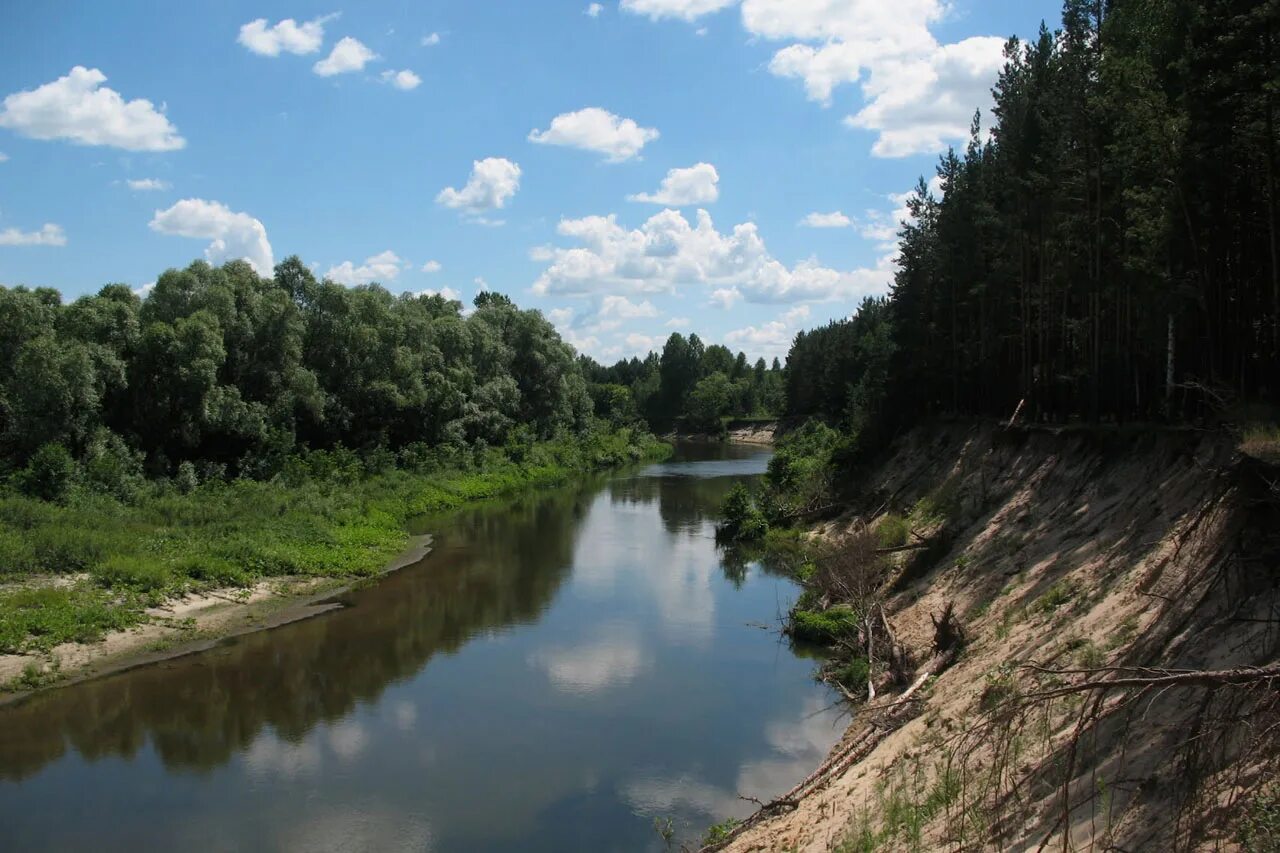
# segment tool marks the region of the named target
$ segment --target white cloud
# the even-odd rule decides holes
[[[1003,64],[1004,39],[997,37],[974,37],[955,44],[941,46],[923,59],[903,60],[889,64],[863,90],[875,95],[866,107],[845,119],[846,126],[877,131],[879,136],[872,148],[873,154],[884,157],[897,157],[942,151],[951,143],[967,139],[974,110],[980,108],[989,114],[992,100],[990,88]]]
[[[691,21],[708,14],[723,10],[739,0],[622,0],[620,8],[624,11],[647,16],[653,20],[669,18]]]
[[[603,10],[603,6],[597,2],[593,2],[588,5],[584,11],[584,14],[591,18],[595,18],[599,17]]]
[[[441,34],[437,32],[433,32],[423,37],[420,42],[422,46],[426,47],[439,45],[442,39]]]
[[[330,15],[299,24],[292,18],[283,19],[270,27],[266,18],[260,18],[243,25],[240,29],[237,41],[255,54],[272,57],[278,56],[282,51],[297,55],[312,54],[321,48],[324,35],[324,24],[337,16]]]
[[[660,134],[656,129],[640,127],[633,119],[624,119],[602,108],[590,107],[573,112],[560,114],[553,119],[548,129],[541,131],[536,129],[530,132],[528,139],[536,143],[572,147],[604,154],[609,162],[621,162],[637,156],[647,143],[657,139]]]
[[[154,280],[143,284],[136,288],[132,292],[140,298],[144,298],[148,297],[155,287],[156,283]]]
[[[950,44],[939,43],[931,30],[948,15],[948,0],[782,0],[741,0],[741,23],[752,37],[786,43],[773,56],[768,67],[774,75],[801,81],[809,98],[829,106],[838,87],[858,84],[863,106],[844,121],[848,126],[876,133],[872,153],[883,158],[937,152],[966,138],[974,109],[990,109],[990,88],[1002,64],[1003,37],[977,36]],[[622,9],[654,19],[673,18],[689,21],[731,5],[739,0],[622,0]]]
[[[432,274],[440,272],[442,269],[442,264],[435,260],[430,260],[423,264],[421,270],[422,272]]]
[[[363,264],[356,266],[350,260],[329,268],[324,277],[341,284],[349,286],[367,284],[373,282],[388,282],[397,278],[401,270],[403,262],[393,251],[387,250],[366,259]]]
[[[676,328],[689,326],[691,322],[690,318],[683,316],[676,316],[670,318],[664,325],[668,327]]]
[[[467,183],[461,190],[446,186],[437,196],[436,201],[443,206],[464,211],[477,216],[483,212],[504,208],[507,202],[518,191],[522,172],[517,164],[504,158],[487,158],[473,162],[473,168]]]
[[[711,293],[709,304],[719,307],[725,310],[731,310],[743,297],[741,291],[736,287],[722,288],[716,290]]]
[[[629,201],[650,203],[676,207],[710,204],[717,200],[719,195],[718,184],[719,176],[715,167],[709,163],[701,162],[689,168],[677,168],[669,170],[658,191],[652,194],[642,193],[629,196]]]
[[[341,39],[334,46],[328,57],[318,61],[313,65],[313,70],[317,75],[325,77],[362,70],[366,64],[379,58],[372,50],[356,39],[348,36]]]
[[[781,318],[782,322],[794,326],[799,322],[808,319],[811,313],[811,308],[807,305],[800,305],[785,311]]]
[[[29,137],[43,140],[62,139],[85,145],[106,145],[133,151],[168,151],[184,148],[186,141],[162,113],[146,98],[126,102],[118,92],[101,85],[108,79],[100,70],[76,66],[65,76],[37,88],[8,95],[0,112],[0,125]]]
[[[65,246],[67,241],[65,234],[61,226],[53,223],[46,223],[38,231],[24,232],[16,228],[10,228],[0,231],[0,246]]]
[[[137,191],[161,191],[170,189],[171,185],[166,181],[150,178],[142,179],[130,179],[126,181],[127,186],[132,190]]]
[[[244,212],[234,212],[219,202],[192,198],[182,200],[165,210],[157,210],[149,224],[150,228],[160,233],[212,241],[205,251],[206,258],[212,263],[241,258],[247,260],[259,275],[271,275],[274,267],[273,252],[264,226],[259,220]]]
[[[411,70],[406,69],[398,71],[387,70],[382,72],[380,76],[381,80],[403,91],[408,91],[417,88],[422,82],[420,77]]]
[[[462,301],[461,295],[457,290],[447,287],[443,287],[438,290],[429,288],[417,292],[417,296],[440,296],[447,300],[458,301]]]
[[[11,158],[5,153],[0,151],[0,163],[6,162]]]
[[[751,326],[726,333],[724,340],[731,348],[743,350],[754,356],[775,357],[784,358],[796,333],[783,321],[771,321],[758,326]]]
[[[830,213],[812,212],[803,218],[800,223],[804,227],[825,229],[826,228],[843,228],[852,226],[852,220],[840,211],[835,211]]]
[[[719,233],[706,210],[699,210],[692,224],[678,211],[669,209],[653,215],[639,229],[629,230],[618,224],[616,215],[561,220],[557,232],[582,244],[575,248],[542,247],[531,253],[532,259],[549,264],[532,287],[537,295],[598,295],[604,293],[672,293],[687,286],[705,286],[719,305],[730,305],[742,298],[755,303],[783,303],[857,298],[870,293],[884,293],[892,274],[887,258],[874,268],[843,272],[821,266],[813,259],[789,267],[770,255],[754,223],[737,224],[730,233]]]
[[[546,318],[559,329],[567,329],[574,317],[575,312],[571,308],[563,307],[561,308],[551,309],[545,312]]]
[[[647,300],[637,303],[632,302],[624,296],[616,295],[607,295],[602,299],[598,315],[602,318],[613,318],[624,320],[657,317],[659,312],[653,304]]]

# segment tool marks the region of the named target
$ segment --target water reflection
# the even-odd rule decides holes
[[[826,691],[811,681],[809,664],[755,625],[773,620],[795,588],[749,561],[725,561],[714,545],[713,512],[734,482],[764,470],[764,454],[706,446],[682,449],[680,459],[638,472],[548,492],[421,525],[438,532],[437,549],[425,562],[343,598],[348,607],[319,618],[230,642],[206,653],[47,694],[0,712],[0,820],[12,849],[119,848],[181,845],[191,849],[410,849],[469,850],[661,849],[650,820],[661,813],[695,832],[712,820],[742,812],[740,794],[769,798],[798,781],[839,733]],[[72,814],[51,809],[69,795],[81,804]]]

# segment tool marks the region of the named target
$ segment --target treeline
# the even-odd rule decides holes
[[[676,332],[669,337],[661,353],[652,352],[643,360],[634,357],[605,368],[587,356],[581,356],[582,369],[589,382],[596,415],[619,425],[642,420],[656,429],[680,428],[695,432],[719,433],[725,417],[775,417],[784,409],[784,371],[776,357],[770,367],[761,357],[752,365],[742,351],[735,355],[723,345],[706,346],[695,333],[686,337]]]
[[[111,491],[137,473],[203,479],[239,476],[264,479],[280,472],[297,452],[343,448],[393,464],[400,458],[522,443],[588,430],[594,405],[574,352],[537,311],[521,311],[500,293],[480,293],[468,317],[459,303],[436,296],[393,295],[377,285],[350,288],[317,278],[294,256],[276,267],[273,278],[260,277],[242,260],[215,267],[203,262],[162,274],[145,300],[123,285],[110,285],[68,304],[52,289],[0,288],[0,475],[15,473],[36,493],[49,486],[38,481],[77,459],[85,477]]]
[[[1062,28],[1026,44],[1011,39],[995,89],[994,126],[987,140],[976,121],[968,147],[943,157],[937,170],[944,195],[934,199],[923,180],[908,205],[912,218],[903,228],[899,268],[888,301],[867,301],[855,318],[797,337],[788,359],[787,413],[843,421],[868,440],[935,413],[1012,416],[1021,403],[1023,418],[1058,421],[1201,420],[1250,404],[1275,404],[1280,386],[1280,256],[1277,201],[1280,79],[1280,3],[1249,0],[1066,0]]]

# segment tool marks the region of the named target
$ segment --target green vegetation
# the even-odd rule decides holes
[[[0,580],[27,581],[0,593],[0,652],[46,649],[65,641],[90,641],[143,620],[145,608],[178,593],[212,587],[245,586],[267,577],[289,575],[353,578],[375,575],[406,543],[405,523],[409,518],[530,487],[561,482],[581,472],[664,453],[666,446],[626,430],[593,432],[577,439],[471,452],[448,465],[434,458],[406,460],[405,466],[367,475],[359,458],[348,451],[321,451],[287,460],[283,473],[270,481],[212,481],[187,492],[174,483],[149,483],[129,504],[78,485],[63,505],[15,494],[0,495]],[[70,583],[48,586],[49,576],[70,576]]]
[[[874,808],[863,808],[857,812],[843,841],[834,848],[839,853],[873,853],[884,849],[924,850],[924,827],[958,801],[962,792],[962,784],[958,773],[945,762],[937,762],[930,782],[918,758],[910,771],[900,766],[887,781],[878,786]]]
[[[1280,464],[1280,426],[1272,425],[1253,424],[1244,429],[1241,441],[1240,448],[1243,453],[1271,464]]]
[[[1273,782],[1257,791],[1244,808],[1244,815],[1238,830],[1238,840],[1247,853],[1280,853],[1280,783]]]
[[[906,544],[909,538],[910,527],[906,519],[894,513],[889,513],[882,517],[876,527],[876,534],[881,547],[888,548],[899,547]]]
[[[201,261],[161,275],[146,300],[119,284],[66,304],[55,290],[0,287],[0,651],[42,650],[67,641],[89,641],[144,620],[146,608],[190,589],[248,585],[269,576],[363,577],[376,573],[405,543],[406,519],[661,452],[642,425],[613,405],[614,419],[595,419],[592,409],[610,393],[591,388],[574,353],[538,311],[522,311],[503,295],[483,291],[466,317],[460,303],[433,296],[395,296],[377,285],[349,288],[316,278],[295,256],[263,278],[242,260],[215,267]]]
[[[730,834],[737,826],[739,821],[731,818],[715,824],[708,828],[701,841],[701,846],[707,846],[720,843],[726,840]]]
[[[814,643],[831,644],[843,639],[856,635],[860,617],[851,607],[837,606],[821,611],[795,609],[791,612],[788,630],[795,639]]]
[[[580,360],[584,374],[591,384],[596,416],[623,425],[642,418],[657,429],[677,428],[699,433],[720,434],[726,418],[749,418],[772,419],[784,409],[783,370],[777,358],[770,367],[761,358],[751,365],[742,351],[735,355],[722,345],[706,346],[695,333],[687,337],[676,332],[668,338],[661,353],[651,353],[643,360],[634,357],[605,368],[584,355]]]

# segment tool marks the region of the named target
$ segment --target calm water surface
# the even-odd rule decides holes
[[[832,696],[812,679],[813,662],[799,657],[771,629],[797,593],[793,583],[716,550],[711,515],[733,483],[762,474],[768,454],[749,448],[688,445],[665,463],[420,524],[437,534],[436,550],[421,563],[342,598],[347,608],[318,618],[231,641],[209,652],[54,692],[0,713],[0,848],[18,851],[83,849],[549,851],[661,850],[654,817],[671,817],[682,837],[694,837],[712,821],[751,811],[739,794],[765,799],[783,792],[814,768],[841,732]]]

